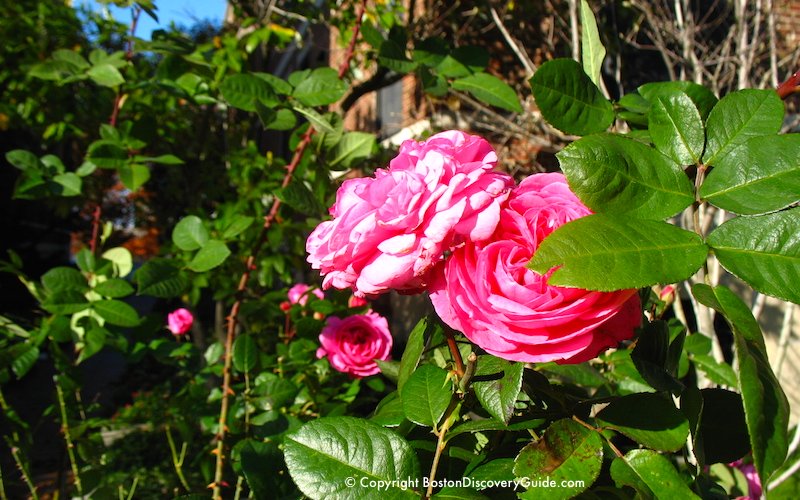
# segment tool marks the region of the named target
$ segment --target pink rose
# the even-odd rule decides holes
[[[358,297],[375,296],[393,289],[409,293],[421,291],[428,284],[432,269],[441,261],[444,252],[464,240],[478,241],[489,237],[497,225],[501,206],[514,182],[508,175],[492,171],[497,159],[495,152],[485,139],[456,131],[438,133],[424,142],[406,141],[401,146],[398,156],[391,161],[388,169],[378,169],[374,177],[351,179],[344,182],[338,191],[336,203],[330,209],[332,220],[322,222],[307,239],[308,262],[324,276],[323,288],[353,289]]]
[[[748,496],[744,497],[739,497],[736,499],[753,500],[757,500],[761,498],[763,489],[758,473],[755,467],[752,463],[744,463],[741,459],[729,464],[729,466],[737,468],[743,473],[748,483]]]
[[[303,306],[308,302],[308,293],[311,288],[309,285],[302,283],[297,283],[289,289],[287,294],[290,304],[299,304]],[[324,293],[318,288],[315,288],[310,292],[319,299],[324,299]]]
[[[321,345],[316,354],[318,358],[327,357],[334,369],[347,373],[359,378],[375,374],[381,372],[374,360],[385,360],[389,358],[393,342],[386,319],[375,312],[370,311],[365,314],[349,316],[343,319],[336,317],[329,317],[319,337]]]
[[[622,340],[631,338],[640,321],[638,291],[597,292],[547,285],[547,278],[526,267],[540,242],[560,225],[591,213],[570,190],[562,173],[536,174],[527,178],[514,189],[501,213],[500,221],[493,236],[486,241],[477,243],[468,242],[454,251],[433,284],[431,296],[434,307],[445,323],[462,332],[472,341],[493,355],[513,361],[576,363],[588,360]]]
[[[168,314],[168,328],[172,333],[174,335],[182,335],[188,332],[191,328],[193,324],[194,318],[191,312],[184,308],[180,308]]]

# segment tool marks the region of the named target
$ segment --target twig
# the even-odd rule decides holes
[[[64,435],[68,455],[74,479],[75,486],[79,497],[83,497],[83,493],[81,480],[73,443],[71,436],[63,391],[58,380],[58,377],[54,377],[54,379],[62,424],[60,429]]]
[[[525,68],[526,72],[526,80],[530,78],[536,72],[536,67],[524,50],[520,47],[512,37],[504,25],[495,8],[493,7],[490,9],[493,20],[507,42]]]
[[[29,473],[25,467],[19,454],[19,448],[15,446],[11,446],[11,452],[14,460],[31,494],[31,498],[34,500],[38,500],[39,498],[38,493],[36,487],[33,483]]]
[[[247,288],[251,274],[256,268],[256,258],[267,239],[268,232],[277,216],[281,205],[280,199],[276,198],[273,203],[269,212],[265,217],[260,233],[250,255],[246,258],[245,269],[241,276],[235,293],[236,299],[227,318],[227,328],[224,357],[222,394],[219,421],[219,428],[216,436],[217,444],[214,452],[216,456],[216,463],[214,481],[212,485],[214,499],[220,499],[225,458],[224,453],[224,443],[227,430],[226,424],[229,410],[229,395],[233,393],[231,386],[232,347],[236,332],[239,311],[243,300],[243,295]],[[315,131],[310,125],[296,147],[293,157],[287,167],[281,186],[284,189],[290,182],[294,173],[311,141],[312,137]],[[340,78],[346,73],[353,55],[355,45],[359,32],[365,9],[366,0],[361,1],[352,38],[344,59],[339,68],[339,74]]]
[[[448,346],[456,366],[456,372],[458,379],[462,379],[465,374],[465,369],[462,357],[455,339],[453,330],[445,324],[443,327]]]
[[[173,465],[180,481],[182,485],[188,493],[191,489],[182,471],[182,466],[184,461],[187,448],[187,443],[183,441],[180,453],[178,454],[172,437],[170,427],[166,426],[166,434],[172,457]]]

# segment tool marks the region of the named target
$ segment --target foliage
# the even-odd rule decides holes
[[[555,58],[539,66],[522,91],[500,72],[485,47],[450,44],[441,37],[420,37],[391,4],[350,5],[301,5],[306,22],[320,18],[338,27],[345,54],[340,69],[301,61],[283,72],[267,72],[264,60],[290,61],[306,31],[291,15],[267,24],[249,2],[233,2],[238,22],[207,38],[160,30],[144,41],[113,20],[89,15],[83,27],[71,8],[32,0],[1,8],[25,29],[15,32],[3,21],[8,43],[2,55],[0,125],[15,141],[2,152],[14,179],[9,207],[38,207],[73,233],[72,258],[32,273],[25,256],[11,250],[1,267],[36,304],[26,311],[5,311],[0,318],[0,392],[9,466],[3,461],[2,493],[38,495],[37,420],[59,423],[64,444],[57,457],[68,464],[72,495],[175,497],[206,494],[209,483],[216,497],[293,498],[414,498],[573,498],[721,498],[747,493],[747,482],[735,461],[753,465],[769,497],[791,496],[797,482],[780,478],[798,462],[790,441],[788,401],[769,363],[761,327],[737,293],[711,279],[718,264],[752,290],[800,304],[799,135],[782,132],[785,104],[774,90],[742,89],[719,97],[700,84],[678,81],[647,83],[613,101],[603,91],[604,45],[589,2],[581,1],[583,60]],[[455,97],[503,117],[533,119],[532,102],[553,135],[571,140],[555,156],[571,190],[594,214],[563,224],[539,244],[528,266],[554,286],[599,291],[635,289],[644,321],[633,338],[583,364],[527,363],[492,357],[432,313],[409,332],[394,331],[393,359],[376,360],[381,374],[360,378],[342,373],[318,351],[323,327],[382,307],[343,291],[304,287],[295,298],[288,289],[297,282],[318,282],[306,263],[305,240],[334,202],[339,177],[356,177],[385,165],[394,152],[372,131],[346,129],[345,116],[365,71],[388,77],[413,75],[430,101]],[[671,316],[681,298],[664,291],[697,275],[706,281],[690,287],[688,298],[727,320],[734,346],[723,354],[716,335]],[[124,360],[125,373],[115,382],[111,402],[83,398],[103,359]],[[40,368],[55,374],[38,395],[46,409],[24,419],[13,393]],[[152,1],[120,1],[134,17],[159,14]],[[195,317],[169,333],[166,314],[180,306]],[[713,210],[730,214],[716,226],[706,224]]]

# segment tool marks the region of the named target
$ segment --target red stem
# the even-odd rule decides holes
[[[797,71],[785,81],[778,86],[777,92],[781,99],[785,99],[792,94],[800,91],[800,71]]]
[[[224,358],[222,394],[218,432],[216,436],[217,444],[214,452],[216,456],[216,465],[214,481],[211,486],[213,490],[212,498],[220,500],[224,465],[224,443],[227,430],[226,424],[229,408],[229,396],[232,392],[231,382],[232,345],[235,338],[239,312],[252,271],[256,269],[256,258],[267,239],[268,230],[277,217],[282,202],[276,198],[266,216],[258,237],[250,255],[246,258],[245,269],[240,278],[236,292],[236,299],[227,318],[227,326]],[[296,148],[292,159],[286,168],[286,172],[281,185],[284,189],[290,182],[294,172],[310,143],[315,130],[310,125]],[[366,0],[362,0],[360,4],[355,27],[344,60],[339,67],[339,78],[343,77],[349,68],[365,10]]]

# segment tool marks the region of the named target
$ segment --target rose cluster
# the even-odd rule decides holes
[[[440,319],[493,355],[514,361],[576,363],[588,360],[622,340],[631,338],[640,321],[640,304],[636,290],[597,292],[548,285],[548,274],[542,276],[526,267],[542,240],[561,225],[592,213],[571,191],[562,173],[535,174],[516,185],[511,177],[493,170],[498,158],[487,141],[455,130],[436,134],[424,142],[406,141],[387,169],[379,169],[373,177],[348,180],[340,188],[331,211],[332,219],[321,223],[307,239],[308,262],[324,276],[323,288],[351,288],[356,296],[371,297],[393,289],[405,294],[427,290]]]

